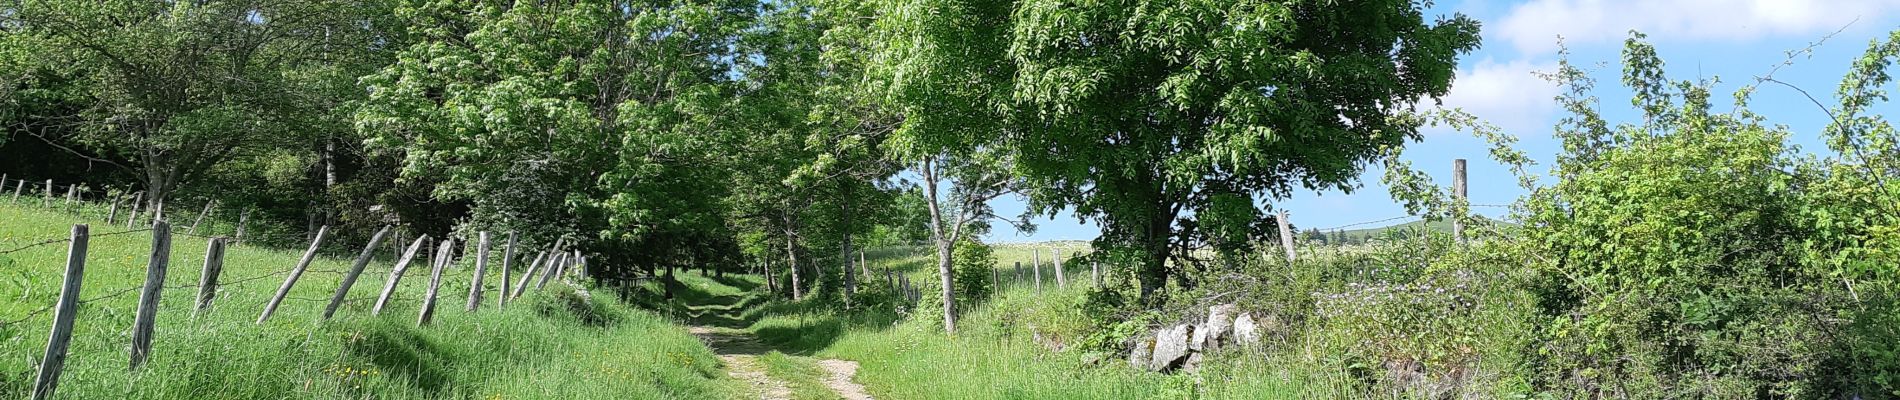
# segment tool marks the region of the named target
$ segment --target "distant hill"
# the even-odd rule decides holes
[[[1414,221],[1379,227],[1352,229],[1340,231],[1317,231],[1326,236],[1328,241],[1334,241],[1343,236],[1347,242],[1361,242],[1368,239],[1382,237],[1393,231],[1410,232],[1420,230],[1448,233],[1452,231],[1452,224],[1448,221],[1434,221],[1414,220]],[[1302,230],[1297,233],[1304,239],[1311,240],[1312,230]],[[1515,225],[1505,221],[1491,220],[1496,223],[1506,225]]]

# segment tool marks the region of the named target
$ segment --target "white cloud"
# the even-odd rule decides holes
[[[1504,17],[1487,27],[1491,37],[1501,38],[1529,57],[1555,52],[1557,36],[1561,35],[1570,44],[1586,44],[1618,41],[1626,37],[1629,30],[1639,30],[1658,40],[1717,40],[1740,41],[1778,35],[1821,35],[1851,24],[1862,25],[1878,24],[1885,14],[1900,10],[1900,0],[1532,0],[1511,8]]]
[[[1531,136],[1548,128],[1550,116],[1557,108],[1553,99],[1561,91],[1558,86],[1537,76],[1535,72],[1552,72],[1556,68],[1554,63],[1535,63],[1524,60],[1501,63],[1485,58],[1471,67],[1459,71],[1447,96],[1442,99],[1445,106],[1461,108],[1518,136]]]

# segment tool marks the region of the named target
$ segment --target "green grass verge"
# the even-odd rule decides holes
[[[494,308],[493,291],[499,289],[500,272],[491,262],[484,310],[463,312],[472,269],[454,266],[446,272],[434,324],[419,328],[414,323],[428,269],[412,267],[390,308],[381,317],[370,317],[369,309],[391,266],[385,257],[371,265],[334,321],[320,322],[316,319],[350,261],[320,256],[270,321],[260,325],[253,322],[284,276],[276,273],[294,266],[301,251],[238,246],[230,250],[215,305],[204,316],[190,317],[206,242],[200,239],[176,236],[167,286],[162,296],[153,352],[145,369],[129,371],[127,350],[137,293],[109,296],[142,285],[151,236],[138,233],[92,239],[81,298],[98,300],[85,303],[78,315],[69,359],[58,390],[58,398],[236,399],[423,398],[525,399],[530,398],[737,398],[745,388],[725,377],[712,353],[700,342],[663,317],[633,308],[601,291],[590,307],[577,306],[572,290],[535,291],[504,308]],[[64,244],[35,247],[0,257],[0,321],[25,320],[0,330],[0,398],[25,398],[28,394],[51,325],[51,314],[27,315],[56,301],[67,249]],[[0,205],[0,250],[46,239],[64,239],[75,217],[27,206]],[[122,230],[92,221],[94,235]],[[326,247],[357,247],[362,243],[329,243]]]

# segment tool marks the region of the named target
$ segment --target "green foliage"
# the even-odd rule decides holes
[[[997,263],[990,246],[973,237],[959,242],[954,250],[953,261],[955,292],[961,304],[971,304],[991,297],[995,288],[991,287],[992,274]]]

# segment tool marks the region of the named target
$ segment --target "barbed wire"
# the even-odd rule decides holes
[[[71,241],[70,235],[68,237],[57,239],[50,239],[6,250],[0,251],[0,255],[4,255],[26,250],[31,248],[53,244],[66,243]],[[153,228],[144,228],[118,231],[98,234],[89,234],[88,238],[96,238],[113,236],[140,232],[151,231]]]
[[[226,281],[220,281],[216,286],[223,287],[231,287],[238,286],[254,281],[283,276],[293,271],[296,268],[292,268]],[[0,327],[12,326],[32,319],[52,310],[58,304],[52,304],[32,311],[16,319],[0,322]],[[119,297],[129,293],[143,289],[143,285],[123,289],[110,293],[80,300],[80,304],[90,303]],[[165,285],[161,288],[175,290],[201,288],[201,283],[192,283],[176,285]],[[325,270],[306,270],[305,273],[326,273],[343,274],[343,271]],[[348,300],[346,302],[360,301],[360,298]],[[285,298],[293,298],[291,295]]]
[[[1416,218],[1416,216],[1408,215],[1395,217],[1380,220],[1356,223],[1321,229],[1323,231],[1330,231],[1359,226],[1375,224],[1406,219]]]

